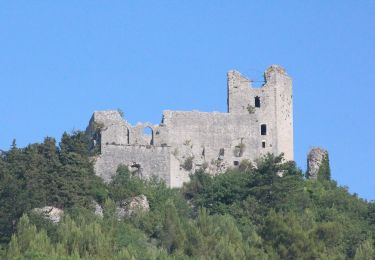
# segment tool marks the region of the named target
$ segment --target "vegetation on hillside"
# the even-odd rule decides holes
[[[0,153],[0,258],[11,259],[375,259],[375,203],[366,201],[350,194],[346,188],[340,187],[330,177],[328,162],[321,170],[319,180],[307,180],[293,162],[285,162],[281,156],[268,155],[260,159],[256,168],[249,163],[242,163],[239,168],[217,176],[210,176],[203,171],[198,171],[191,176],[191,182],[180,189],[169,189],[158,179],[142,180],[131,174],[126,167],[119,167],[117,176],[108,184],[104,184],[101,179],[95,176],[90,158],[88,141],[82,131],[64,135],[59,145],[51,138],[46,138],[43,143],[30,145],[25,148],[17,148],[15,141],[9,151]],[[150,202],[150,210],[119,221],[115,213],[116,204],[123,200],[143,193]],[[30,212],[33,208],[47,205],[61,208],[65,212],[63,220],[58,224],[53,224]],[[104,216],[100,217],[94,214],[93,199],[104,207]]]

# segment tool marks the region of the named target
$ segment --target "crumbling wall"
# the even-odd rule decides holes
[[[288,160],[294,160],[293,135],[293,115],[292,92],[292,82],[290,78],[286,73],[284,69],[277,65],[273,65],[265,71],[265,75],[267,83],[274,88],[275,92],[275,103],[274,107],[275,113],[275,119],[276,135],[274,138],[277,146],[277,150],[279,153],[284,152],[284,158]]]
[[[272,65],[264,72],[265,83],[259,88],[252,88],[251,81],[236,71],[232,71],[228,72],[228,109],[229,113],[234,115],[255,114],[258,126],[265,125],[267,132],[266,136],[259,136],[258,142],[265,146],[267,150],[262,149],[258,155],[269,151],[275,154],[279,154],[283,152],[287,160],[293,160],[293,119],[292,96],[292,83],[290,78],[282,67],[276,65]]]
[[[103,178],[108,183],[116,173],[117,168],[119,164],[127,165],[134,174],[144,178],[148,178],[154,175],[164,180],[168,185],[170,182],[170,152],[168,147],[143,146],[141,145],[113,145],[109,144],[95,160],[94,168],[97,175]]]
[[[203,168],[211,174],[217,174],[225,171],[229,168],[236,167],[245,159],[252,161],[259,157],[260,155],[274,152],[275,148],[272,144],[274,135],[272,125],[270,123],[266,135],[262,136],[260,132],[260,122],[258,118],[257,112],[251,114],[247,113],[236,114],[215,112],[211,113],[203,112],[198,112],[164,111],[163,117],[165,126],[168,130],[168,144],[171,148],[173,157],[179,162],[180,167],[174,167],[173,175],[184,176],[191,172],[199,168]],[[192,159],[192,166],[188,168],[183,166]],[[262,148],[262,141],[265,141],[268,145]]]
[[[94,168],[97,175],[101,177],[106,181],[110,181],[112,177],[116,172],[118,165],[123,164],[129,166],[130,170],[135,171],[141,176],[146,178],[155,175],[163,179],[168,183],[170,182],[170,154],[168,146],[153,146],[154,142],[161,142],[155,135],[155,131],[160,131],[159,126],[155,126],[149,123],[140,123],[133,127],[123,119],[118,111],[95,111],[85,132],[92,138],[93,148],[100,145],[100,154],[95,159]],[[146,127],[151,128],[153,132],[152,136],[145,136],[142,130]]]
[[[242,142],[245,146],[243,156],[250,157],[260,152],[260,145],[257,141],[259,133],[258,129],[259,125],[254,114],[250,115],[233,115],[226,113],[212,112],[214,113],[199,112],[164,111],[165,124],[168,129],[168,143],[171,147],[175,147],[178,151],[186,148],[183,147],[191,147],[191,150],[194,155],[204,155],[206,159],[216,159],[219,157],[220,149],[224,149],[224,153],[223,158],[230,159],[234,157],[234,146],[238,145]]]
[[[109,144],[125,145],[129,144],[129,133],[131,128],[130,124],[123,119],[118,111],[95,111],[86,130],[86,134],[88,134],[91,138],[93,143],[93,147],[99,145],[101,151],[104,151]]]
[[[292,84],[290,79],[281,67],[273,65],[265,73],[265,84],[259,88],[253,88],[250,80],[235,71],[228,72],[228,113],[193,111],[189,112],[165,110],[162,121],[159,125],[153,125],[149,123],[138,123],[135,127],[126,122],[117,111],[105,111],[95,112],[87,129],[87,134],[93,139],[93,148],[100,147],[100,155],[96,158],[95,167],[96,173],[107,181],[114,175],[118,165],[124,163],[144,177],[156,175],[162,178],[172,187],[180,187],[182,183],[189,180],[189,173],[193,173],[197,169],[202,168],[214,175],[225,171],[231,167],[237,167],[244,159],[252,161],[267,153],[279,154],[284,151],[286,159],[293,160]],[[144,128],[149,128],[151,132],[148,136],[144,132]]]

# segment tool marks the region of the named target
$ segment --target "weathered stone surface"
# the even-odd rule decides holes
[[[243,159],[252,161],[267,153],[279,154],[283,152],[287,160],[293,160],[293,120],[292,97],[292,81],[283,68],[274,64],[265,71],[265,84],[258,89],[251,86],[252,81],[243,76],[238,71],[229,71],[227,85],[228,92],[227,101],[228,109],[226,113],[221,112],[177,111],[164,110],[162,122],[158,125],[153,125],[149,123],[139,123],[133,126],[121,117],[120,113],[116,111],[95,111],[86,130],[92,141],[92,148],[101,153],[95,158],[95,173],[108,182],[116,172],[118,165],[124,164],[141,176],[147,178],[154,174],[164,180],[169,187],[180,187],[185,182],[189,181],[189,174],[202,167],[211,174],[218,174],[231,167],[237,167]],[[143,129],[150,129],[152,134],[145,134]]]
[[[132,216],[135,214],[142,212],[148,212],[150,207],[149,208],[149,203],[146,196],[142,195],[138,195],[140,196],[133,197],[129,199],[122,201],[116,209],[116,212],[119,220],[120,219],[127,218]]]
[[[42,208],[35,208],[31,211],[33,212],[40,215],[44,218],[54,223],[59,223],[64,213],[65,212],[61,209],[50,206],[46,206]]]
[[[94,214],[100,217],[103,217],[103,209],[101,205],[97,202],[94,199],[93,204],[93,205],[95,209]]]
[[[328,158],[328,152],[324,149],[317,147],[311,149],[308,155],[307,162],[307,173],[306,177],[310,179],[317,179],[318,177],[319,170],[324,160]]]

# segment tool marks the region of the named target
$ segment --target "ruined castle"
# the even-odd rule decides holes
[[[227,112],[172,111],[168,110],[164,111],[161,123],[157,125],[146,123],[139,123],[133,126],[126,121],[118,111],[98,111],[94,112],[86,131],[92,141],[92,148],[97,154],[94,165],[96,174],[108,182],[120,164],[127,165],[131,171],[145,178],[155,175],[165,180],[169,187],[180,187],[185,182],[189,181],[189,174],[200,168],[212,174],[218,174],[229,168],[238,167],[243,160],[253,161],[262,155],[268,153],[278,154],[284,153],[286,160],[293,160],[293,120],[292,97],[292,81],[283,68],[273,64],[264,73],[265,83],[260,87],[256,88],[252,87],[252,81],[236,71],[229,71],[227,75]],[[143,129],[149,129],[149,133],[145,133]]]

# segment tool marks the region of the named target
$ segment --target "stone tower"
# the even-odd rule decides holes
[[[276,65],[271,65],[265,72],[265,84],[259,88],[253,88],[250,80],[243,76],[238,71],[228,71],[228,113],[235,115],[254,114],[255,122],[251,122],[259,127],[258,131],[261,135],[258,143],[266,148],[271,147],[267,152],[271,152],[275,154],[284,153],[286,159],[293,160],[293,118],[292,95],[292,83],[291,79],[286,73],[284,69]],[[260,135],[254,132],[255,137]]]
[[[189,180],[189,174],[200,168],[212,174],[217,174],[223,172],[229,168],[238,167],[243,159],[252,161],[267,153],[279,154],[284,152],[286,160],[293,160],[293,121],[292,98],[292,81],[281,66],[272,65],[264,72],[265,82],[263,86],[258,88],[253,88],[250,80],[246,78],[236,71],[229,71],[227,85],[228,90],[227,99],[228,109],[227,113],[215,112],[181,111],[173,111],[167,110],[163,112],[163,121],[158,125],[153,125],[149,123],[140,123],[135,126],[131,125],[123,119],[117,111],[101,111],[95,112],[86,131],[92,140],[93,148],[100,153],[96,158],[95,167],[96,174],[108,182],[114,174],[119,164],[127,165],[133,172],[146,178],[152,175],[156,175],[165,180],[170,187],[178,187]],[[144,134],[144,128],[150,129],[151,134]]]

